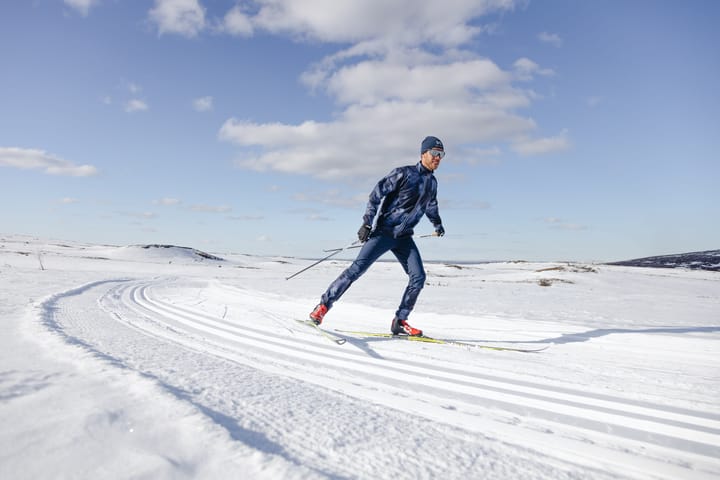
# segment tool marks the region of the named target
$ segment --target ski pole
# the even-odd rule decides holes
[[[363,246],[361,245],[352,245],[352,246],[340,248],[328,249],[322,251],[326,253],[331,252],[341,251],[347,249],[361,248]]]
[[[286,277],[286,280],[289,280],[321,263],[338,254],[347,249],[351,248],[357,244],[358,244],[359,240],[357,240],[352,243],[342,248],[337,250],[323,258],[308,266],[288,277]]]
[[[361,248],[363,246],[361,245],[350,245],[352,246],[348,246],[340,248],[328,249],[322,251],[326,253],[328,252],[332,252],[341,251],[347,249]],[[439,235],[435,232],[431,234],[421,235],[417,238],[423,238],[438,237]]]

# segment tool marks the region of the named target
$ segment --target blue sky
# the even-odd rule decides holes
[[[216,252],[312,256],[353,241],[374,182],[395,167],[418,162],[421,138],[432,134],[444,140],[447,154],[438,172],[440,209],[447,236],[417,240],[426,259],[618,260],[643,256],[720,248],[720,114],[719,2],[709,1],[565,1],[269,0],[10,0],[0,3],[0,232],[111,244],[170,243]],[[423,219],[415,233],[432,233],[432,225]]]

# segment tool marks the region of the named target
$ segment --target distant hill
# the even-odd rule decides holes
[[[720,250],[711,250],[709,251],[695,252],[680,254],[648,257],[631,260],[608,263],[608,265],[633,266],[642,267],[667,268],[683,268],[714,271],[720,271]]]
[[[203,258],[207,260],[213,260],[221,262],[225,261],[224,259],[210,254],[194,248],[186,247],[179,247],[176,245],[160,245],[155,244],[151,245],[135,245],[138,247],[146,249],[146,250],[155,248],[162,249],[166,249],[169,251],[179,251],[184,253],[189,256],[194,257],[198,257]]]
[[[214,261],[221,262],[226,261],[222,258],[193,248],[173,245],[150,244],[148,245],[130,245],[123,247],[112,247],[108,248],[103,251],[103,257],[121,260],[166,262],[168,263],[179,262],[191,262]]]

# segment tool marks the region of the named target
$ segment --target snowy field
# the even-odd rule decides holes
[[[473,265],[427,264],[428,282],[411,320],[429,336],[490,345],[550,347],[541,353],[520,353],[347,335],[345,345],[337,345],[293,319],[304,319],[346,262],[327,262],[288,282],[284,278],[311,263],[307,260],[222,255],[227,261],[204,260],[190,250],[90,245],[5,235],[0,242],[0,479],[256,479],[615,479],[720,479],[720,274],[712,272],[566,264],[501,263]],[[407,279],[399,266],[391,262],[376,264],[325,318],[324,329],[386,332]]]

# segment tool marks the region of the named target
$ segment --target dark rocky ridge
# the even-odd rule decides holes
[[[720,250],[711,250],[706,251],[669,255],[648,257],[630,260],[608,263],[608,265],[635,266],[642,267],[665,268],[684,268],[700,270],[716,271],[720,271]]]

